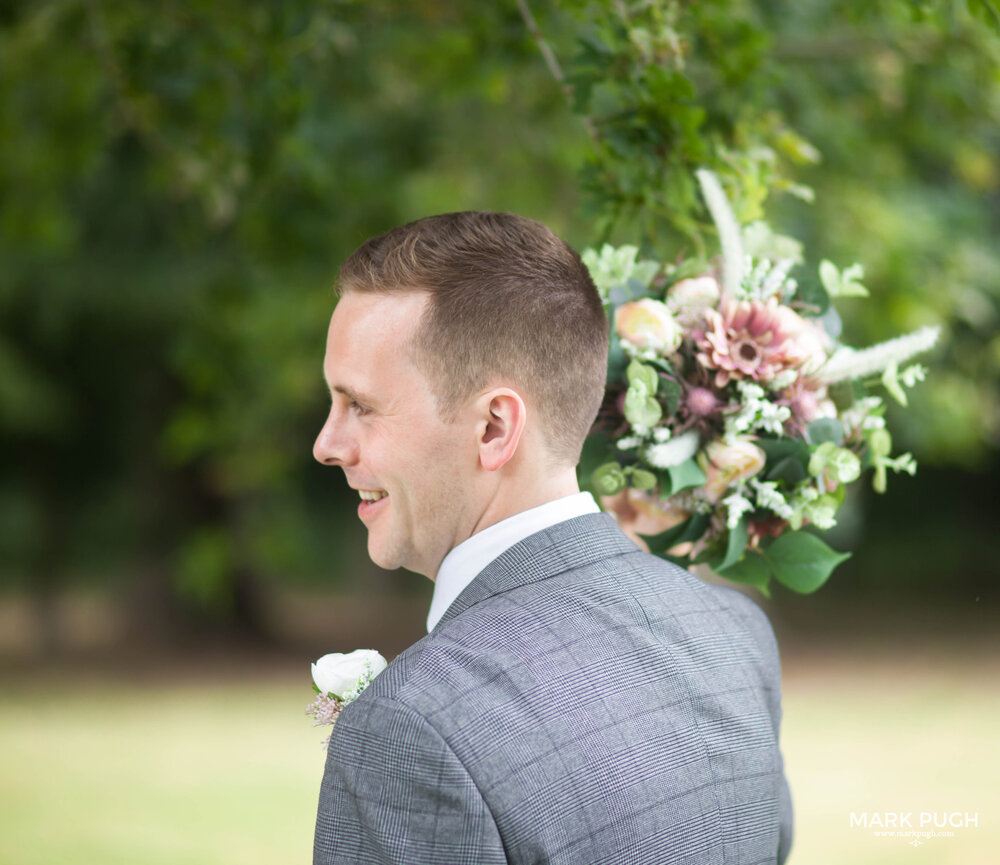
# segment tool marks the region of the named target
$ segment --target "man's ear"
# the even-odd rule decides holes
[[[526,420],[526,409],[524,401],[518,393],[508,388],[498,388],[485,393],[482,398],[482,412],[480,421],[478,442],[480,463],[487,471],[497,471],[511,459],[516,451],[524,431]]]

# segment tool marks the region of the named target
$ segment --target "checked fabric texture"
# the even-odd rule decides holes
[[[766,617],[753,601],[733,589],[707,584],[682,569],[639,550],[606,513],[577,517],[528,537],[499,556],[474,579],[431,633],[400,655],[341,716],[334,729],[321,788],[314,848],[314,865],[379,863],[609,865],[721,865],[784,862],[791,843],[792,811],[779,748],[780,668],[774,637]]]

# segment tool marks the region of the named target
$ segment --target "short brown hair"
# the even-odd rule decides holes
[[[548,435],[549,451],[555,460],[575,465],[603,398],[608,348],[608,324],[598,292],[578,254],[543,224],[514,214],[470,211],[426,217],[368,240],[345,261],[340,270],[338,293],[358,291],[383,293],[423,290],[430,294],[430,303],[414,342],[415,360],[431,383],[442,414],[451,416],[464,400],[499,376],[508,380],[534,402]]]

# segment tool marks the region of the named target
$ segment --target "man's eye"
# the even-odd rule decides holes
[[[367,415],[371,410],[356,401],[352,400],[349,405],[349,410],[359,416]]]

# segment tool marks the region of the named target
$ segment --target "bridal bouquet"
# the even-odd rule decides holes
[[[628,534],[652,551],[684,566],[703,563],[726,579],[754,585],[766,595],[772,578],[797,592],[814,592],[848,554],[836,552],[807,527],[831,529],[848,486],[870,470],[875,490],[884,491],[888,471],[914,473],[917,466],[911,454],[892,455],[892,439],[884,421],[884,393],[906,405],[906,390],[925,377],[925,367],[906,362],[935,343],[939,331],[932,326],[860,351],[842,344],[833,300],[867,296],[859,264],[842,270],[823,260],[817,278],[800,286],[791,274],[800,252],[795,241],[774,235],[760,222],[740,231],[716,176],[702,170],[697,175],[722,241],[722,262],[638,260],[635,246],[586,251],[583,257],[604,300],[612,325],[607,395],[589,444],[605,449],[605,461],[592,473],[591,484]]]

